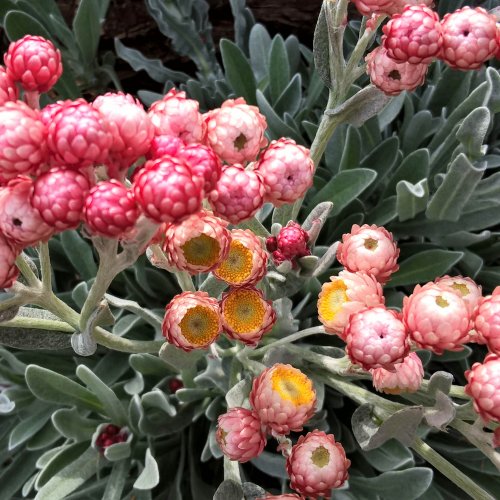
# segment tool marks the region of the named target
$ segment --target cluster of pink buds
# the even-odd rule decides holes
[[[372,83],[388,95],[396,95],[405,90],[411,91],[423,84],[430,63],[438,58],[453,68],[461,70],[471,70],[478,69],[487,61],[500,53],[498,30],[495,16],[480,7],[472,8],[467,6],[445,15],[442,21],[432,7],[433,1],[418,2],[399,0],[354,0],[357,8],[364,15],[387,15],[392,16],[383,29],[382,44],[366,56],[367,70]]]
[[[127,441],[128,436],[127,432],[123,429],[113,424],[108,424],[97,437],[95,444],[101,453],[103,453],[105,449],[114,444],[121,443]]]
[[[304,425],[313,415],[316,403],[316,393],[311,380],[299,370],[289,365],[276,364],[266,369],[254,380],[249,400],[252,409],[240,408],[233,408],[218,418],[217,441],[223,452],[229,459],[245,462],[260,455],[265,447],[267,434],[274,436],[280,444],[278,449],[287,457],[286,468],[291,481],[290,487],[306,498],[316,498],[330,495],[332,489],[340,486],[347,480],[350,463],[341,444],[335,441],[334,436],[317,430],[300,437],[294,447],[285,436],[294,431],[301,431]],[[276,496],[268,496],[265,498],[300,498],[295,495]]]
[[[1,261],[0,287],[9,287],[16,278],[15,259],[23,248],[47,240],[55,233],[79,227],[83,223],[90,235],[132,241],[146,222],[160,225],[155,241],[161,243],[171,268],[194,274],[216,270],[218,277],[234,287],[255,285],[264,275],[268,256],[256,235],[229,230],[228,226],[252,217],[267,200],[277,206],[299,200],[313,183],[313,164],[307,149],[286,137],[268,144],[266,119],[255,106],[248,105],[243,98],[226,100],[220,108],[201,114],[198,102],[173,89],[147,110],[132,96],[121,92],[107,93],[90,102],[83,99],[59,101],[39,110],[39,95],[53,87],[62,73],[61,55],[53,43],[40,37],[28,35],[11,44],[4,58],[6,68],[0,67],[0,201]],[[267,306],[260,304],[258,310],[266,309],[265,319],[269,325],[273,322]],[[258,335],[249,333],[249,342],[255,343]],[[228,326],[230,336],[240,330]],[[211,205],[213,213],[201,208]]]
[[[306,256],[311,255],[311,251],[308,245],[309,239],[309,234],[300,225],[291,220],[285,227],[281,228],[277,236],[271,236],[266,239],[266,248],[272,255],[275,264],[278,266],[286,261],[290,261],[295,268],[297,265],[297,259]]]

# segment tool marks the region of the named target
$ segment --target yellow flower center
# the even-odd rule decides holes
[[[378,241],[375,239],[371,238],[367,238],[364,243],[364,247],[369,250],[376,250],[378,245]]]
[[[197,306],[190,308],[183,317],[179,324],[182,334],[189,343],[196,346],[201,346],[206,345],[216,337],[219,333],[219,317],[216,311],[208,307],[197,305]]]
[[[227,257],[217,269],[216,274],[219,278],[231,284],[242,284],[251,274],[253,266],[253,257],[252,253],[244,244],[237,240],[233,240],[230,245],[229,253]]]
[[[451,288],[459,292],[463,298],[464,297],[470,294],[468,287],[465,284],[454,282],[452,286],[451,284]]]
[[[271,377],[272,389],[278,393],[282,399],[292,402],[295,406],[299,406],[312,403],[315,398],[315,394],[312,382],[306,375],[299,370],[290,366],[282,365],[278,365],[273,370]]]
[[[314,450],[311,455],[311,460],[314,465],[320,468],[325,467],[329,462],[330,458],[330,454],[328,450],[324,447],[320,446]]]
[[[333,320],[337,314],[342,308],[345,303],[349,301],[346,291],[347,291],[347,286],[342,280],[338,279],[332,282],[324,284],[322,292],[318,301],[318,312],[320,317],[327,321]]]
[[[265,313],[265,306],[262,299],[257,292],[250,290],[234,290],[225,298],[223,310],[224,319],[228,326],[235,332],[240,334],[251,333],[259,329],[263,324]]]
[[[188,263],[192,265],[210,267],[216,264],[219,258],[220,252],[220,244],[216,239],[205,234],[202,234],[189,240],[181,247],[185,258]]]
[[[435,301],[438,306],[442,308],[448,307],[449,305],[448,301],[447,301],[441,296],[437,296],[439,297],[436,297]]]

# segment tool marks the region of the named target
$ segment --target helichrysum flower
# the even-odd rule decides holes
[[[203,142],[207,128],[199,111],[199,103],[195,100],[186,98],[186,92],[171,89],[162,99],[153,103],[149,109],[148,114],[155,128],[155,135],[168,135],[178,137],[186,144]]]
[[[332,276],[329,282],[323,284],[322,289],[319,295],[317,304],[318,308],[319,319],[324,326],[326,332],[336,334],[345,340],[345,336],[343,332],[348,322],[349,318],[352,314],[368,307],[373,307],[385,304],[381,286],[373,276],[363,272],[358,272],[354,273],[347,271],[341,271],[338,276]]]
[[[263,246],[262,240],[249,230],[235,229],[231,231],[231,242],[229,252],[226,258],[213,272],[216,277],[235,287],[255,284],[262,279],[266,272],[268,255]]]
[[[356,224],[352,226],[351,232],[343,235],[342,240],[337,249],[337,259],[348,271],[352,272],[363,271],[374,276],[382,284],[386,283],[389,279],[392,273],[398,270],[397,260],[399,256],[399,250],[391,234],[385,228],[366,224],[362,226]]]
[[[474,363],[471,369],[464,372],[468,383],[465,387],[465,392],[472,397],[475,410],[485,422],[493,421],[500,422],[500,357],[495,354],[488,354],[482,363]]]
[[[365,309],[351,315],[344,333],[347,345],[345,350],[352,362],[362,366],[366,371],[375,368],[382,368],[393,371],[395,363],[401,363],[408,354],[410,349],[409,340],[404,324],[398,318],[396,313],[383,307],[374,307]]]
[[[423,287],[417,284],[412,295],[404,298],[402,314],[405,325],[413,341],[421,348],[430,350],[438,354],[442,354],[444,350],[463,350],[463,344],[467,342],[470,323],[470,317],[465,302],[453,291],[442,288],[433,283],[429,283]]]
[[[304,373],[290,365],[282,364],[276,364],[269,368],[264,370],[259,376],[254,379],[252,390],[249,397],[250,403],[256,412],[263,426],[265,426],[268,432],[274,435],[285,435],[292,431],[301,431],[303,426],[313,415],[316,403],[316,394],[312,382]]]
[[[229,409],[227,413],[223,414],[218,417],[218,426],[216,434],[216,440],[225,455],[230,459],[243,463],[255,458],[261,454],[266,443],[266,438],[261,429],[261,424],[257,416],[253,411],[243,408],[236,407]]]
[[[236,340],[238,340],[250,346],[255,346],[259,342],[263,335],[270,331],[276,321],[276,314],[272,306],[272,302],[264,299],[262,291],[258,290],[252,286],[248,286],[233,289],[223,295],[220,303],[223,329],[228,336]]]
[[[490,351],[500,356],[500,287],[497,287],[491,296],[487,296],[480,301],[475,319],[475,328],[481,339],[483,339],[487,344]]]
[[[209,272],[219,265],[228,255],[231,239],[231,234],[227,227],[228,223],[209,212],[203,210],[176,224],[168,224],[164,233],[165,237],[163,247],[170,265],[175,268],[195,274],[203,272]]]
[[[264,133],[267,127],[266,120],[257,107],[248,105],[243,98],[225,100],[221,107],[210,111],[204,115],[207,128],[207,139],[208,143],[222,160],[230,164],[250,162],[255,160],[260,150],[268,144]]]
[[[424,375],[423,366],[419,356],[414,351],[407,355],[402,362],[394,365],[394,371],[389,371],[383,368],[378,368],[370,370],[373,380],[373,385],[377,391],[390,394],[411,393],[415,392],[420,388]]]
[[[293,447],[287,460],[286,467],[291,480],[291,487],[305,497],[315,499],[321,496],[329,499],[332,489],[340,487],[347,479],[350,462],[346,457],[345,451],[341,444],[336,442],[332,434],[327,434],[322,431],[316,430],[304,436],[300,436],[297,442]]]
[[[195,292],[184,292],[174,297],[167,306],[162,325],[162,331],[168,342],[186,351],[206,348],[216,340],[222,329],[221,318],[219,310],[218,301],[210,297],[206,292],[199,291]]]

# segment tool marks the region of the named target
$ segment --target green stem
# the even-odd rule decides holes
[[[486,434],[480,429],[472,425],[466,423],[459,419],[454,419],[449,425],[459,431],[470,443],[477,448],[493,463],[496,468],[500,471],[500,456],[486,440]],[[488,437],[491,441],[491,433]]]
[[[25,254],[20,254],[16,259],[16,265],[26,280],[29,286],[33,288],[40,288],[40,282],[38,278],[33,271],[29,263]]]
[[[153,353],[157,354],[161,347],[165,343],[163,340],[155,341],[145,341],[131,340],[120,337],[107,331],[101,327],[97,327],[94,331],[93,334],[95,341],[100,345],[116,351],[127,353]]]
[[[148,323],[154,327],[157,328],[161,327],[162,322],[162,318],[158,316],[149,310],[144,308],[140,306],[137,302],[129,300],[119,298],[109,294],[105,294],[105,298],[111,306],[118,307],[118,308],[127,310],[142,318]]]
[[[40,318],[27,317],[17,316],[11,320],[0,323],[0,328],[17,328],[32,329],[54,331],[68,333],[72,333],[76,330],[72,326],[65,322]]]
[[[195,292],[196,290],[191,277],[190,274],[185,271],[177,271],[173,273],[175,276],[180,287],[183,292]]]
[[[100,257],[99,267],[94,281],[87,297],[81,311],[79,328],[82,332],[86,327],[87,323],[92,313],[104,296],[111,283],[115,277],[118,271],[116,268],[118,242],[114,240],[109,240],[104,243],[103,247],[99,253]]]
[[[480,487],[466,475],[449,462],[432,448],[419,438],[416,438],[412,446],[413,450],[430,464],[438,470],[457,486],[461,489],[475,500],[494,500],[494,497]]]
[[[452,385],[450,389],[449,396],[455,398],[469,400],[470,398],[465,392],[463,387],[462,386]],[[423,380],[420,389],[426,392],[428,389],[429,384],[429,380]]]
[[[300,331],[282,338],[255,350],[250,352],[248,356],[261,356],[271,349],[278,346],[292,343],[308,336],[325,333],[324,327],[320,326],[316,326],[305,330]]]
[[[319,374],[319,378],[323,380],[325,384],[335,389],[360,405],[368,403],[373,405],[376,410],[382,410],[381,418],[387,418],[399,410],[405,408],[405,405],[390,401],[367,390],[353,383],[346,381],[341,377],[329,374],[327,375]]]
[[[41,276],[42,280],[42,284],[44,291],[52,291],[52,274],[50,258],[48,242],[41,242],[38,250],[40,262]]]

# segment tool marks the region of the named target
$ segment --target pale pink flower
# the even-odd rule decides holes
[[[463,299],[451,290],[445,289],[431,282],[423,287],[417,284],[412,295],[404,298],[402,314],[405,325],[413,341],[421,348],[430,350],[441,355],[445,349],[455,351],[463,349],[463,344],[467,342],[470,322],[470,318],[467,306]]]
[[[45,223],[36,209],[32,207],[30,202],[33,190],[33,181],[28,177],[19,177],[9,182],[6,187],[0,188],[0,232],[7,238],[20,247],[25,247],[34,245],[42,241],[46,241],[54,234],[54,228]]]
[[[412,64],[408,62],[398,63],[388,55],[386,50],[382,45],[372,50],[365,58],[367,64],[366,68],[372,84],[388,95],[393,96],[400,94],[403,90],[412,91],[424,83],[428,68],[428,64]]]
[[[0,232],[0,288],[5,289],[10,288],[17,278],[19,274],[19,271],[15,263],[16,259],[21,251]]]
[[[168,342],[186,351],[206,348],[216,340],[222,329],[221,316],[217,299],[211,297],[205,292],[197,291],[195,292],[184,292],[175,296],[167,305],[162,325],[162,332]]]
[[[185,145],[183,141],[179,137],[166,135],[158,135],[153,138],[147,157],[149,159],[155,160],[167,155],[176,157],[178,153]]]
[[[73,170],[58,168],[54,168],[38,177],[34,183],[34,187],[31,199],[31,205],[37,210],[44,221],[58,231],[75,228],[79,225],[82,218],[83,207],[90,188],[90,183],[87,177],[81,173]]]
[[[410,351],[409,339],[404,325],[398,318],[396,313],[383,307],[374,307],[365,309],[351,315],[344,334],[347,345],[346,352],[352,362],[359,365],[365,370],[380,368],[392,371],[396,363],[401,363]]]
[[[28,91],[46,92],[52,88],[61,75],[63,70],[60,51],[54,47],[52,42],[40,36],[26,35],[22,38],[12,42],[4,56],[4,60],[7,70],[14,80],[19,81],[24,89]]]
[[[146,216],[159,223],[164,222],[178,222],[200,210],[203,196],[203,182],[199,177],[193,176],[190,167],[184,162],[168,155],[150,162],[134,176],[133,189],[137,202]]]
[[[419,356],[414,352],[410,352],[401,362],[394,365],[394,371],[389,371],[383,368],[378,368],[370,370],[373,380],[373,385],[377,391],[389,394],[411,393],[415,392],[420,388],[424,375],[423,366]]]
[[[206,131],[206,126],[202,116],[199,111],[199,103],[195,100],[187,98],[185,92],[172,88],[162,99],[153,103],[149,109],[148,114],[155,128],[156,135],[166,135],[178,137],[186,144],[203,142]]]
[[[40,113],[36,110],[32,109],[23,102],[18,101],[14,102],[6,102],[0,109],[0,177],[1,181],[12,179],[21,174],[35,174],[46,165],[47,157],[47,130],[40,118]]]
[[[298,495],[299,494],[289,494],[275,495],[267,494],[265,495],[267,496],[256,499],[257,500],[299,500],[303,499],[303,497]]]
[[[308,189],[312,186],[314,173],[314,164],[310,156],[310,151],[306,148],[296,144],[294,140],[283,138],[276,141],[272,141],[268,148],[262,154],[255,168],[262,176],[266,191],[265,200],[278,207],[288,203],[292,203],[304,196]]]
[[[361,271],[354,273],[345,270],[340,272],[338,276],[332,276],[329,282],[323,284],[317,303],[319,319],[324,326],[326,332],[336,334],[345,340],[345,336],[343,332],[351,315],[368,307],[374,307],[383,305],[385,300],[383,294],[381,286],[373,276]]]
[[[222,172],[222,165],[220,160],[211,148],[200,144],[190,144],[190,145],[180,148],[177,154],[177,156],[186,162],[191,168],[193,174],[203,179],[205,193],[209,193],[216,188],[218,180],[220,179]]]
[[[437,57],[441,49],[442,43],[442,28],[440,23],[438,14],[431,9],[423,5],[406,6],[401,14],[395,14],[383,28],[384,35],[382,38],[383,45],[387,51],[387,55],[398,62],[408,62],[414,64],[424,63],[429,64],[433,59]]]
[[[468,382],[464,389],[466,393],[472,398],[475,411],[480,415],[484,422],[494,421],[495,422],[500,422],[500,357],[495,354],[488,354],[482,363],[474,363],[471,369],[465,372],[465,376]]]
[[[112,144],[112,136],[99,112],[90,105],[81,99],[71,102],[66,102],[58,104],[51,109],[50,114],[52,119],[48,125],[48,145],[51,156],[51,160],[54,165],[78,169],[104,163],[108,160],[109,150]]]
[[[0,66],[0,106],[4,105],[7,102],[14,102],[18,99],[19,95],[19,91],[11,75],[7,72],[3,66]]]
[[[229,252],[223,262],[212,272],[216,277],[235,287],[250,285],[254,285],[264,277],[266,271],[268,259],[268,255],[263,246],[262,240],[250,230],[236,229],[231,231],[231,240]]]
[[[472,325],[482,296],[482,291],[481,286],[477,285],[471,278],[459,276],[450,276],[446,275],[435,280],[435,284],[441,287],[449,287],[459,296],[463,299],[468,309]]]
[[[261,424],[255,412],[244,408],[236,407],[228,410],[228,412],[218,417],[218,426],[216,434],[216,440],[224,454],[230,459],[243,463],[255,458],[261,454],[266,443],[266,438],[261,429]]]
[[[288,434],[292,431],[300,431],[305,423],[311,418],[314,413],[316,402],[316,392],[310,379],[303,373],[290,365],[278,363],[264,370],[258,377],[254,378],[252,389],[249,398],[250,403],[267,432],[276,436]]]
[[[164,234],[163,249],[167,257],[170,266],[194,274],[211,271],[215,268],[227,257],[230,248],[231,234],[227,227],[228,223],[209,212],[203,210],[190,216],[178,224],[167,224]]]
[[[485,62],[494,56],[498,49],[496,17],[481,7],[473,8],[466,6],[454,12],[446,14],[442,21],[443,43],[440,58],[453,68],[464,70],[478,69]]]
[[[233,224],[237,224],[252,217],[262,206],[264,202],[265,187],[261,175],[255,171],[251,170],[246,170],[240,165],[225,166],[215,187],[207,196],[208,201],[216,215],[225,219]]]
[[[224,332],[231,338],[242,342],[252,347],[256,346],[263,336],[272,329],[276,321],[276,315],[271,302],[264,299],[263,292],[252,286],[247,286],[232,289],[222,295],[220,306]]]
[[[392,233],[388,232],[385,228],[374,225],[366,225],[361,226],[354,224],[351,229],[351,232],[343,235],[342,240],[337,249],[337,259],[347,270],[352,272],[363,271],[374,276],[381,284],[385,284],[390,278],[391,274],[397,271],[399,267],[397,261],[399,254],[399,249],[393,239]]]
[[[475,319],[475,327],[480,339],[485,341],[479,343],[487,343],[489,350],[495,354],[500,355],[500,287],[496,287],[492,295],[483,298],[479,303]]]
[[[207,140],[209,144],[220,158],[229,164],[251,162],[256,159],[261,149],[267,145],[267,140],[264,135],[267,125],[265,117],[261,114],[256,106],[248,105],[243,98],[225,100],[221,107],[210,111],[204,115],[207,126]]]
[[[91,106],[99,111],[112,137],[112,141],[109,151],[109,159],[108,163],[111,177],[118,175],[118,171],[129,168],[132,164],[149,151],[154,134],[154,128],[149,117],[140,102],[129,94],[118,93],[107,93],[96,98]]]
[[[111,238],[126,238],[129,232],[134,228],[140,213],[132,191],[116,180],[102,181],[91,189],[85,200],[83,219],[91,233]]]
[[[332,489],[340,487],[348,478],[348,469],[351,463],[346,457],[345,451],[342,445],[335,441],[334,434],[327,434],[323,431],[315,430],[304,436],[300,436],[297,442],[293,447],[285,465],[291,481],[290,487],[305,497],[316,499],[320,497],[330,498]]]

